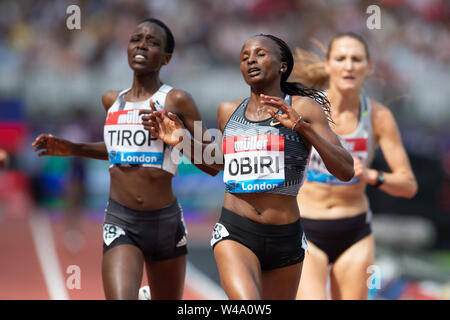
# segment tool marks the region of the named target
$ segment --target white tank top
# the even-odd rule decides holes
[[[358,157],[367,167],[369,167],[373,159],[375,151],[375,146],[372,129],[371,118],[371,107],[369,98],[365,96],[360,96],[360,119],[356,130],[352,134],[346,135],[337,135],[343,147],[354,157]],[[344,182],[333,176],[326,168],[324,163],[316,149],[312,147],[310,160],[308,165],[307,178],[308,181],[333,185],[347,185],[357,183],[361,181],[356,177],[353,177],[350,181]]]
[[[124,96],[131,89],[129,88],[120,92],[114,104],[109,108],[104,128],[104,140],[107,148],[110,166],[131,166],[154,167],[164,170],[174,175],[176,174],[180,154],[171,152],[173,148],[169,146],[162,141],[151,136],[150,132],[143,127],[139,110],[144,109],[151,110],[150,104],[150,100],[152,100],[157,110],[164,110],[167,94],[173,87],[164,84],[154,93],[152,97],[144,101],[132,102],[125,101]]]

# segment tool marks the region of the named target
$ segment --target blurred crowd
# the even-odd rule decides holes
[[[42,111],[53,106],[57,114],[73,102],[66,96],[74,96],[80,101],[93,103],[99,101],[99,97],[107,85],[118,86],[129,85],[130,73],[127,63],[125,49],[131,33],[138,21],[148,17],[157,17],[168,24],[176,38],[175,56],[163,74],[167,80],[181,84],[191,81],[201,84],[215,78],[220,89],[220,76],[216,75],[224,70],[238,71],[237,64],[239,51],[244,41],[254,34],[271,33],[285,39],[292,48],[300,47],[321,53],[319,48],[310,40],[315,39],[326,45],[334,33],[340,31],[356,31],[368,40],[375,68],[372,78],[368,83],[368,90],[384,103],[398,105],[399,112],[408,107],[408,111],[402,113],[402,120],[416,122],[419,117],[422,125],[443,126],[450,118],[450,113],[443,90],[449,79],[450,69],[450,4],[443,0],[386,0],[382,1],[330,0],[229,0],[225,1],[199,0],[182,1],[178,0],[58,0],[5,0],[0,2],[0,74],[5,75],[0,82],[0,95],[23,94],[27,100],[30,110]],[[81,10],[81,30],[68,30],[65,23],[70,14],[65,11],[70,4],[77,4]],[[366,22],[370,15],[366,9],[375,3],[380,7],[381,29],[369,30]],[[200,109],[212,108],[204,105],[207,99],[199,98]],[[209,97],[222,94],[209,87]]]

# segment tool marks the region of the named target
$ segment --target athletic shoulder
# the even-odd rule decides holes
[[[183,90],[177,89],[171,89],[167,95],[165,105],[165,109],[167,112],[171,112],[178,115],[185,123],[185,126],[187,121],[194,121],[201,120],[201,117],[195,102],[191,95],[187,92]]]
[[[187,102],[191,103],[194,101],[191,95],[187,92],[183,90],[174,88],[168,92],[166,100],[166,109],[169,108],[169,111],[176,113],[176,110],[172,110],[172,108],[176,109],[177,107],[181,107]]]
[[[371,107],[371,118],[372,126],[375,136],[378,138],[384,134],[388,135],[392,134],[392,132],[397,130],[397,125],[394,116],[392,112],[388,107],[377,101],[370,99]]]
[[[218,109],[218,113],[233,113],[237,108],[244,100],[245,99],[240,99],[236,100],[230,101],[225,101],[220,104]]]
[[[108,90],[102,97],[102,102],[106,112],[107,111],[108,111],[110,107],[111,107],[117,98],[120,92],[121,91],[115,90]]]
[[[309,121],[312,119],[317,119],[317,117],[321,117],[325,116],[324,110],[318,102],[313,99],[309,97],[301,96],[292,96],[292,106],[298,114],[299,113],[305,120]]]
[[[372,114],[372,118],[376,119],[377,118],[388,116],[392,116],[392,112],[391,111],[388,107],[381,103],[375,100],[369,98],[371,109]]]
[[[245,100],[243,99],[239,99],[237,100],[229,101],[225,101],[220,104],[218,108],[217,114],[218,124],[221,131],[223,131],[225,125],[228,121],[231,116],[242,102]]]

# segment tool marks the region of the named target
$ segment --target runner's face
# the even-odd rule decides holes
[[[143,73],[159,71],[161,67],[169,62],[171,54],[165,52],[166,40],[166,36],[164,30],[156,24],[147,22],[138,25],[135,31],[131,35],[127,50],[129,66],[136,72]]]
[[[254,85],[269,84],[273,81],[277,81],[279,84],[282,71],[280,70],[286,68],[286,63],[280,61],[280,54],[278,46],[271,40],[263,37],[254,37],[246,42],[243,46],[240,55],[240,69],[244,79],[250,86]]]
[[[363,83],[370,69],[370,63],[367,58],[364,45],[358,40],[351,37],[342,37],[334,40],[330,50],[329,57],[326,62],[326,70],[330,77],[330,86],[334,87],[342,91],[348,91],[359,90]]]

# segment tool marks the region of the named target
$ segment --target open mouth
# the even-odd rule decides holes
[[[344,76],[343,79],[346,80],[355,80],[355,77],[353,76]]]
[[[247,75],[253,76],[258,75],[260,73],[260,69],[255,67],[251,67],[253,68],[249,68],[247,72],[249,74]]]
[[[138,62],[143,62],[147,60],[147,58],[143,55],[139,54],[135,54],[137,55],[134,55],[134,60]]]

